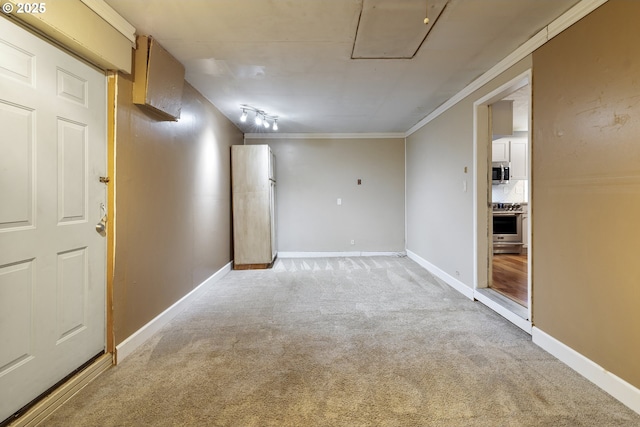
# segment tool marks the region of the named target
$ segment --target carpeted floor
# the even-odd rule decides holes
[[[359,258],[280,259],[270,271],[232,271],[122,363],[103,374],[43,423],[47,426],[445,426],[640,426],[640,417],[532,343],[529,336],[481,304],[466,299],[404,256]]]

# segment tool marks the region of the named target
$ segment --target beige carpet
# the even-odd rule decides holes
[[[532,343],[529,336],[481,304],[464,298],[405,257],[373,257],[369,258],[293,259],[279,260],[271,271],[232,271],[129,358],[97,379],[43,423],[48,426],[535,426],[640,426],[640,417]]]

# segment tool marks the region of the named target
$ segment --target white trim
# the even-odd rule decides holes
[[[405,134],[406,138],[414,133],[481,87],[495,78],[534,51],[560,32],[579,20],[606,2],[608,0],[582,0],[569,10],[559,17],[506,57],[451,98],[411,128]]]
[[[473,181],[473,246],[474,250],[473,269],[473,286],[474,290],[479,288],[480,274],[479,276],[480,266],[485,264],[487,260],[479,260],[478,256],[480,245],[487,247],[489,243],[487,235],[483,233],[483,237],[480,242],[478,238],[480,227],[478,220],[479,213],[478,206],[479,180],[483,178],[480,173],[481,168],[479,166],[480,159],[478,159],[478,148],[480,144],[478,140],[479,130],[478,111],[480,107],[488,109],[488,104],[501,98],[500,94],[506,91],[507,88],[514,85],[514,81],[522,78],[521,75],[512,80],[479,99],[473,102],[473,164],[474,168]],[[490,137],[485,136],[487,143],[490,143]],[[483,159],[484,162],[488,163],[488,159]],[[482,205],[484,209],[487,209],[486,205]]]
[[[478,110],[479,106],[477,102],[475,102],[473,108],[473,163],[473,170],[474,172],[472,178],[473,192],[472,196],[473,210],[473,251],[474,255],[473,260],[473,290],[477,289],[479,285],[479,251],[478,249],[480,244],[478,236],[479,235],[478,220],[479,211],[478,210],[478,174],[479,176],[478,167]],[[488,235],[484,241],[484,246],[488,248]]]
[[[406,249],[408,242],[408,216],[407,211],[408,213],[407,202],[407,166],[407,140],[408,139],[404,138],[404,195],[404,246]]]
[[[481,224],[477,224],[479,214],[478,207],[478,190],[479,180],[487,177],[480,176],[479,162],[488,161],[488,159],[478,159],[479,134],[478,111],[479,107],[486,108],[496,101],[528,84],[532,86],[532,69],[528,69],[499,87],[475,101],[473,105],[473,162],[475,169],[473,177],[473,242],[474,246],[473,275],[473,286],[474,290],[480,289],[480,268],[486,268],[484,260],[478,260],[480,245],[485,246],[489,245],[488,237],[482,233],[482,239],[478,239]],[[520,317],[476,291],[475,294],[476,298],[525,331],[531,334],[531,322]],[[528,296],[527,315],[528,319],[532,319],[532,292],[531,288],[532,280],[532,268],[528,268]],[[529,130],[528,161],[531,160],[531,142]],[[529,226],[529,241],[531,246],[532,239]],[[533,265],[530,261],[531,249],[528,253],[529,261],[529,266]],[[528,179],[528,186],[532,183],[532,179]],[[527,170],[532,171],[529,162]],[[527,210],[530,219],[531,211]],[[531,188],[529,188],[529,198],[531,194]],[[531,112],[528,119],[531,120]],[[531,122],[529,128],[531,129]]]
[[[413,252],[407,249],[406,253],[408,257],[439,278],[466,297],[472,300],[474,299],[474,290],[459,280],[450,275]]]
[[[244,136],[245,140],[248,139],[396,139],[405,139],[405,132],[399,132],[397,133],[245,133]]]
[[[232,262],[231,261],[203,282],[190,292],[134,333],[116,346],[115,360],[118,364],[139,347],[154,334],[167,324],[189,304],[215,283],[223,277],[231,270]]]
[[[503,306],[499,303],[495,301],[478,291],[474,291],[474,298],[494,311],[518,327],[526,332],[531,335],[532,333],[532,324],[529,320],[524,319]]]
[[[533,327],[532,336],[533,342],[551,354],[622,403],[640,415],[640,390],[602,367],[555,338],[536,327]]]
[[[110,6],[102,0],[79,0],[124,36],[132,42],[132,47],[135,47],[136,37],[135,38],[136,29]]]
[[[584,17],[600,6],[607,2],[607,0],[591,0],[587,1],[585,0],[579,2],[568,11],[548,25],[548,38],[549,40],[559,34],[570,26]]]
[[[104,354],[87,367],[81,371],[45,397],[21,416],[11,423],[9,427],[33,427],[37,426],[70,399],[78,392],[113,365],[113,358],[111,354]]]
[[[487,106],[501,99],[505,96],[531,83],[532,77],[532,69],[529,68],[494,90],[478,99],[474,103],[474,107],[481,105],[485,105]],[[522,83],[526,80],[526,83]]]
[[[356,257],[379,256],[393,256],[398,257],[407,255],[403,252],[363,252],[354,251],[350,252],[278,252],[278,259],[293,258],[323,258],[346,257]]]
[[[541,46],[547,41],[547,32],[546,27],[522,45],[517,49],[494,66],[451,98],[410,129],[406,134],[407,137],[414,133],[421,128],[477,90],[494,79]]]

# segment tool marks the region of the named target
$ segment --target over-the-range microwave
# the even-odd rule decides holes
[[[492,185],[503,184],[508,183],[510,176],[510,162],[492,162]]]

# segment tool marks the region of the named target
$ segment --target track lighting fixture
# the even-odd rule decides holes
[[[240,117],[240,121],[244,123],[247,119],[248,114],[247,111],[251,111],[255,113],[254,122],[256,126],[262,126],[266,129],[272,128],[274,131],[278,131],[278,116],[270,115],[264,111],[246,104],[242,104],[240,108],[242,112]]]

